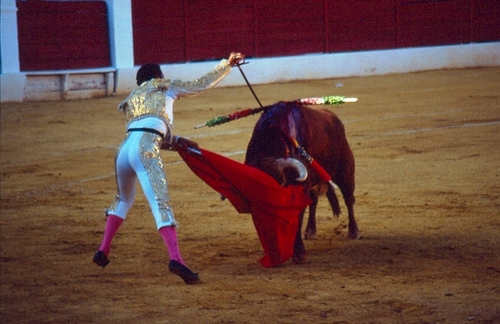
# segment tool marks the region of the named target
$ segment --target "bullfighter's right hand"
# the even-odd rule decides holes
[[[245,55],[241,53],[237,52],[232,52],[229,57],[228,60],[231,66],[234,66],[240,64],[241,61],[244,61],[245,57]]]

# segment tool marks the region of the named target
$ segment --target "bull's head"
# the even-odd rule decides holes
[[[275,179],[281,186],[287,186],[287,185],[299,182],[301,183],[305,181],[308,177],[308,173],[307,169],[302,162],[294,158],[278,158],[268,157],[263,159],[262,159],[257,167],[265,172]]]

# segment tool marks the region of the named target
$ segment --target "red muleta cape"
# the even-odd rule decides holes
[[[212,188],[227,198],[239,213],[250,213],[260,241],[264,251],[264,257],[259,260],[264,267],[275,267],[285,262],[293,256],[293,246],[298,227],[298,216],[312,201],[304,191],[303,187],[298,185],[291,185],[287,187],[280,186],[271,176],[260,170],[203,149],[197,153],[192,150],[184,150],[178,147],[178,153],[192,171]]]

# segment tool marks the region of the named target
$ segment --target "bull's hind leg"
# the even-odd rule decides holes
[[[347,236],[352,239],[358,239],[359,237],[359,231],[355,217],[354,212],[354,207],[355,199],[354,195],[349,195],[351,196],[347,196],[344,200],[346,204],[348,211],[348,217],[349,221],[348,228],[348,232]]]
[[[316,234],[317,233],[316,222],[316,212],[318,201],[318,195],[314,192],[310,191],[310,198],[312,199],[312,203],[309,206],[309,215],[308,220],[304,234],[304,239],[308,240],[312,240]]]
[[[346,185],[346,184],[339,181],[338,184],[342,193],[346,206],[348,210],[348,231],[347,236],[352,239],[359,239],[359,231],[355,217],[354,212],[354,205],[355,201],[354,192],[354,185]],[[353,179],[348,183],[353,183]]]
[[[359,239],[359,231],[355,217],[354,210],[355,198],[354,194],[355,184],[355,178],[354,159],[351,153],[349,158],[344,161],[342,171],[338,175],[335,180],[341,191],[345,203],[348,210],[348,220],[349,220],[347,236],[352,239]]]

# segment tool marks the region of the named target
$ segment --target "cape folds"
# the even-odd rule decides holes
[[[212,188],[227,198],[239,213],[250,213],[260,241],[264,251],[264,257],[259,260],[264,267],[275,267],[285,262],[293,256],[293,246],[298,227],[298,216],[311,202],[310,198],[304,191],[303,187],[299,185],[281,187],[271,176],[260,170],[201,148],[198,153],[191,150],[184,150],[178,147],[178,153],[188,166],[195,174]]]

